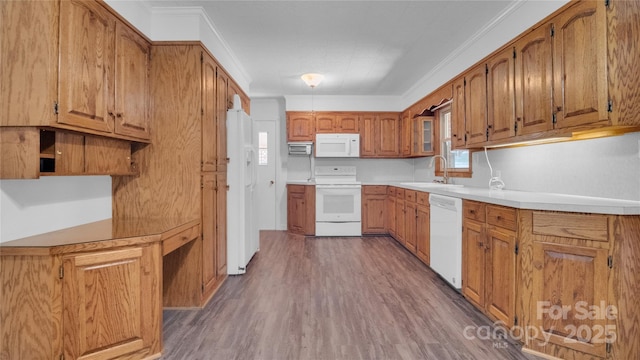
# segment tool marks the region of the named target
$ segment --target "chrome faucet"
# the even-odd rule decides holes
[[[435,159],[438,157],[442,158],[442,159],[444,163],[444,171],[443,180],[438,181],[436,180],[433,181],[439,183],[448,184],[449,182],[448,172],[447,159],[443,156],[438,154],[433,156],[429,165],[429,168],[432,168],[434,164]]]

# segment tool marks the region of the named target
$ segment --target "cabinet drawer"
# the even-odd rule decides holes
[[[303,194],[305,193],[305,186],[307,185],[288,184],[287,187],[288,191],[292,193],[296,193]]]
[[[487,224],[494,225],[503,228],[511,230],[516,231],[517,227],[517,220],[516,209],[499,206],[491,205],[487,205],[486,210]]]
[[[387,186],[379,185],[367,185],[362,187],[363,191],[364,194],[369,195],[383,195],[387,194]]]
[[[163,256],[164,256],[177,249],[187,243],[191,241],[199,236],[199,225],[197,225],[180,232],[163,240],[162,242]]]
[[[416,191],[412,190],[405,190],[405,200],[412,202],[416,202],[416,195],[417,197]]]
[[[550,212],[533,212],[533,235],[543,235],[590,240],[607,242],[609,238],[609,224],[607,215],[581,214],[577,214]]]
[[[405,193],[405,189],[400,188],[396,188],[396,196],[397,198],[404,199]]]
[[[417,203],[419,204],[428,206],[429,204],[429,193],[425,192],[417,192]]]
[[[481,222],[485,222],[485,204],[473,201],[465,200],[463,203],[463,211],[464,217],[475,220]]]
[[[396,189],[398,188],[391,186],[389,186],[387,192],[387,194],[390,196],[394,196],[395,198],[396,194]]]

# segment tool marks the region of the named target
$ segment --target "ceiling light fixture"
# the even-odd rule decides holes
[[[306,73],[301,76],[301,78],[309,87],[313,88],[320,84],[324,78],[324,75],[316,73]]]

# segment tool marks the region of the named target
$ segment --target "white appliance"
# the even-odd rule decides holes
[[[461,286],[462,260],[462,199],[458,198],[432,194],[429,195],[430,209],[430,267],[455,288],[460,290]]]
[[[316,236],[361,236],[361,183],[356,180],[356,166],[316,166],[314,171],[315,175],[316,189]]]
[[[227,197],[227,270],[229,275],[244,274],[250,260],[259,249],[259,233],[256,210],[257,208],[253,203],[257,197],[254,193],[256,182],[256,165],[257,161],[256,152],[252,143],[252,119],[234,102],[234,109],[228,110],[226,122],[227,128],[227,149],[229,160],[227,168],[227,182],[229,186]]]
[[[359,157],[360,153],[360,134],[316,134],[316,157]]]
[[[307,156],[312,154],[313,144],[312,142],[289,142],[288,145],[288,154],[291,155],[303,155]]]

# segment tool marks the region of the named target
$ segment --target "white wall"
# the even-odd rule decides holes
[[[45,177],[35,180],[0,180],[0,242],[4,242],[33,235],[106,219],[112,217],[111,176],[75,176],[71,177]]]
[[[494,172],[500,170],[506,189],[611,198],[640,201],[640,132],[620,136],[587,140],[521,147],[488,150],[487,154]],[[454,182],[470,186],[487,187],[491,175],[484,152],[480,151],[472,154],[473,177],[469,179],[454,178]],[[430,181],[434,178],[432,169],[427,169],[429,158],[416,160],[415,179]]]

